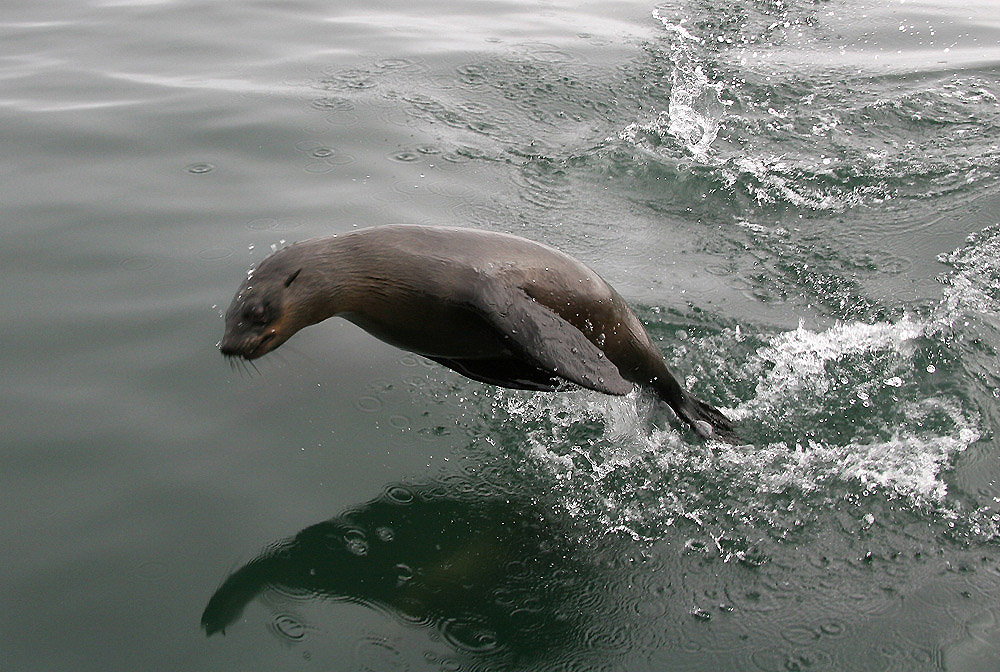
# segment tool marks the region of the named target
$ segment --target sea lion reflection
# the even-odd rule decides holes
[[[592,615],[573,603],[596,590],[573,557],[573,547],[541,507],[526,501],[480,498],[457,499],[431,493],[430,489],[391,486],[378,498],[327,521],[306,528],[292,538],[276,543],[228,577],[208,602],[201,620],[207,635],[222,632],[238,618],[247,604],[266,589],[319,599],[347,600],[392,613],[404,622],[437,629],[455,650],[482,655],[507,655],[515,651],[551,650],[560,643],[570,644]]]

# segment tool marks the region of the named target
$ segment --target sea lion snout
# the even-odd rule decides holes
[[[227,357],[239,357],[249,360],[258,358],[274,349],[279,343],[275,341],[277,334],[276,330],[270,329],[260,334],[232,334],[228,329],[219,345],[220,353]]]
[[[228,319],[224,335],[219,345],[220,352],[227,357],[238,357],[248,360],[256,359],[272,351],[285,342],[297,330],[284,315],[279,315],[276,320],[258,323],[235,317]]]
[[[248,360],[256,359],[273,350],[286,341],[297,329],[289,313],[295,313],[295,303],[288,298],[289,288],[300,273],[300,269],[293,272],[281,283],[254,281],[252,272],[236,294],[225,316],[225,333],[219,345],[220,352],[227,357],[238,357]]]
[[[219,345],[220,352],[227,357],[239,357],[250,360],[265,354],[262,345],[272,338],[266,338],[268,317],[262,303],[245,299],[245,290],[241,289],[227,312],[224,336]]]
[[[283,332],[281,311],[265,302],[254,300],[243,300],[238,296],[226,317],[225,333],[219,345],[220,352],[226,357],[239,357],[250,360],[263,356],[283,343],[288,338],[280,336]]]

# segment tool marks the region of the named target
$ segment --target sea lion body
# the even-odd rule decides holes
[[[606,393],[620,395],[632,390],[632,383],[652,389],[701,435],[727,438],[733,431],[723,414],[689,394],[679,385],[640,322],[622,298],[598,274],[574,258],[551,247],[508,234],[468,229],[424,226],[385,226],[301,242],[277,251],[252,270],[234,298],[226,316],[226,333],[219,347],[225,355],[254,359],[276,348],[299,329],[336,315],[346,318],[383,341],[427,357],[477,380],[519,389],[554,390],[563,380]]]

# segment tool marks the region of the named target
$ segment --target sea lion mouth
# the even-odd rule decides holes
[[[225,336],[219,346],[221,354],[228,358],[238,358],[246,360],[254,360],[266,354],[275,348],[279,344],[276,340],[277,330],[270,329],[264,333],[257,336],[238,338]]]
[[[276,349],[295,333],[288,320],[280,318],[261,325],[248,325],[244,322],[235,320],[228,323],[222,340],[219,345],[220,353],[229,358],[239,358],[245,360],[254,360]]]

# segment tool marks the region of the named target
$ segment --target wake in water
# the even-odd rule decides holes
[[[941,302],[924,317],[913,315],[893,321],[840,323],[824,330],[797,329],[772,335],[750,334],[736,327],[689,337],[675,356],[694,370],[686,382],[698,393],[713,399],[741,399],[726,410],[754,445],[701,444],[678,432],[655,401],[636,393],[621,400],[583,391],[548,398],[491,390],[485,425],[471,434],[504,446],[521,446],[565,511],[591,525],[596,534],[621,533],[653,541],[672,526],[685,525],[700,533],[721,557],[753,563],[765,560],[769,544],[829,524],[829,511],[863,499],[875,503],[850,507],[858,525],[870,525],[881,502],[895,502],[895,511],[924,511],[951,532],[984,541],[997,538],[999,521],[984,510],[967,510],[949,494],[946,477],[959,455],[983,436],[980,417],[964,390],[967,384],[954,362],[965,357],[954,334],[968,321],[998,308],[1000,268],[1000,229],[993,227],[970,239],[968,245],[943,257],[955,270],[942,279],[946,287]]]
[[[996,316],[1000,309],[1000,224],[996,224],[968,238],[964,246],[948,254],[941,255],[938,260],[953,267],[956,271],[942,278],[946,286],[944,298],[933,319],[941,328],[953,326],[963,317],[972,316],[989,320],[996,326]]]
[[[688,154],[697,159],[705,161],[709,159],[709,149],[717,137],[727,101],[721,99],[722,83],[711,82],[697,59],[696,51],[701,41],[693,35],[681,24],[672,23],[662,17],[658,9],[653,14],[674,37],[671,43],[671,56],[675,64],[671,77],[669,102],[667,110],[659,112],[654,118],[628,125],[619,133],[622,139],[639,147],[647,147],[654,151]],[[672,139],[669,150],[659,148],[664,142]]]
[[[664,42],[650,47],[650,62],[637,74],[654,84],[640,99],[644,104],[640,118],[618,131],[625,148],[638,151],[636,158],[700,181],[704,190],[732,204],[753,207],[788,207],[827,212],[903,198],[922,200],[951,193],[975,191],[995,182],[1000,160],[992,139],[1000,129],[1000,111],[988,79],[971,72],[968,76],[939,75],[937,60],[925,65],[931,73],[899,71],[884,67],[845,37],[838,40],[850,44],[836,49],[838,31],[862,30],[821,12],[811,3],[759,3],[727,7],[684,4],[659,6],[652,15],[663,28]]]
[[[936,519],[975,520],[949,489],[948,474],[958,457],[987,432],[969,383],[997,387],[988,359],[966,337],[975,329],[995,330],[997,230],[989,229],[941,261],[952,265],[941,302],[929,308],[865,292],[865,279],[897,279],[871,241],[896,211],[940,208],[950,194],[969,198],[987,193],[1000,164],[994,141],[1000,130],[1000,109],[983,72],[946,73],[931,62],[912,70],[874,68],[861,47],[836,37],[862,28],[833,22],[824,3],[665,3],[652,14],[662,32],[639,59],[609,74],[590,64],[528,45],[516,59],[487,59],[460,66],[455,81],[413,92],[409,70],[345,72],[316,83],[339,98],[315,101],[324,110],[344,107],[341,98],[402,106],[407,123],[427,124],[438,144],[416,146],[405,158],[435,157],[434,164],[514,165],[515,208],[457,211],[462,220],[488,227],[530,221],[532,230],[599,249],[626,230],[640,242],[621,246],[645,276],[668,282],[655,250],[704,253],[752,290],[757,305],[797,300],[838,324],[779,332],[727,323],[699,328],[703,315],[679,315],[690,339],[673,338],[680,328],[652,310],[645,316],[652,332],[669,340],[694,392],[729,407],[752,445],[730,448],[700,443],[675,431],[669,413],[638,394],[620,401],[584,392],[552,397],[455,385],[447,392],[463,395],[459,407],[480,406],[454,422],[472,437],[471,455],[491,472],[477,476],[501,489],[538,478],[537,488],[601,534],[611,530],[656,540],[668,527],[690,525],[724,556],[751,560],[762,536],[775,541],[830,524],[829,513],[865,499],[847,517],[860,526],[887,500],[903,512],[932,511]],[[674,245],[672,236],[692,230],[706,241]],[[994,537],[998,521],[986,519],[976,536]],[[862,225],[829,216],[850,211]],[[469,107],[466,93],[473,92],[480,105]]]

